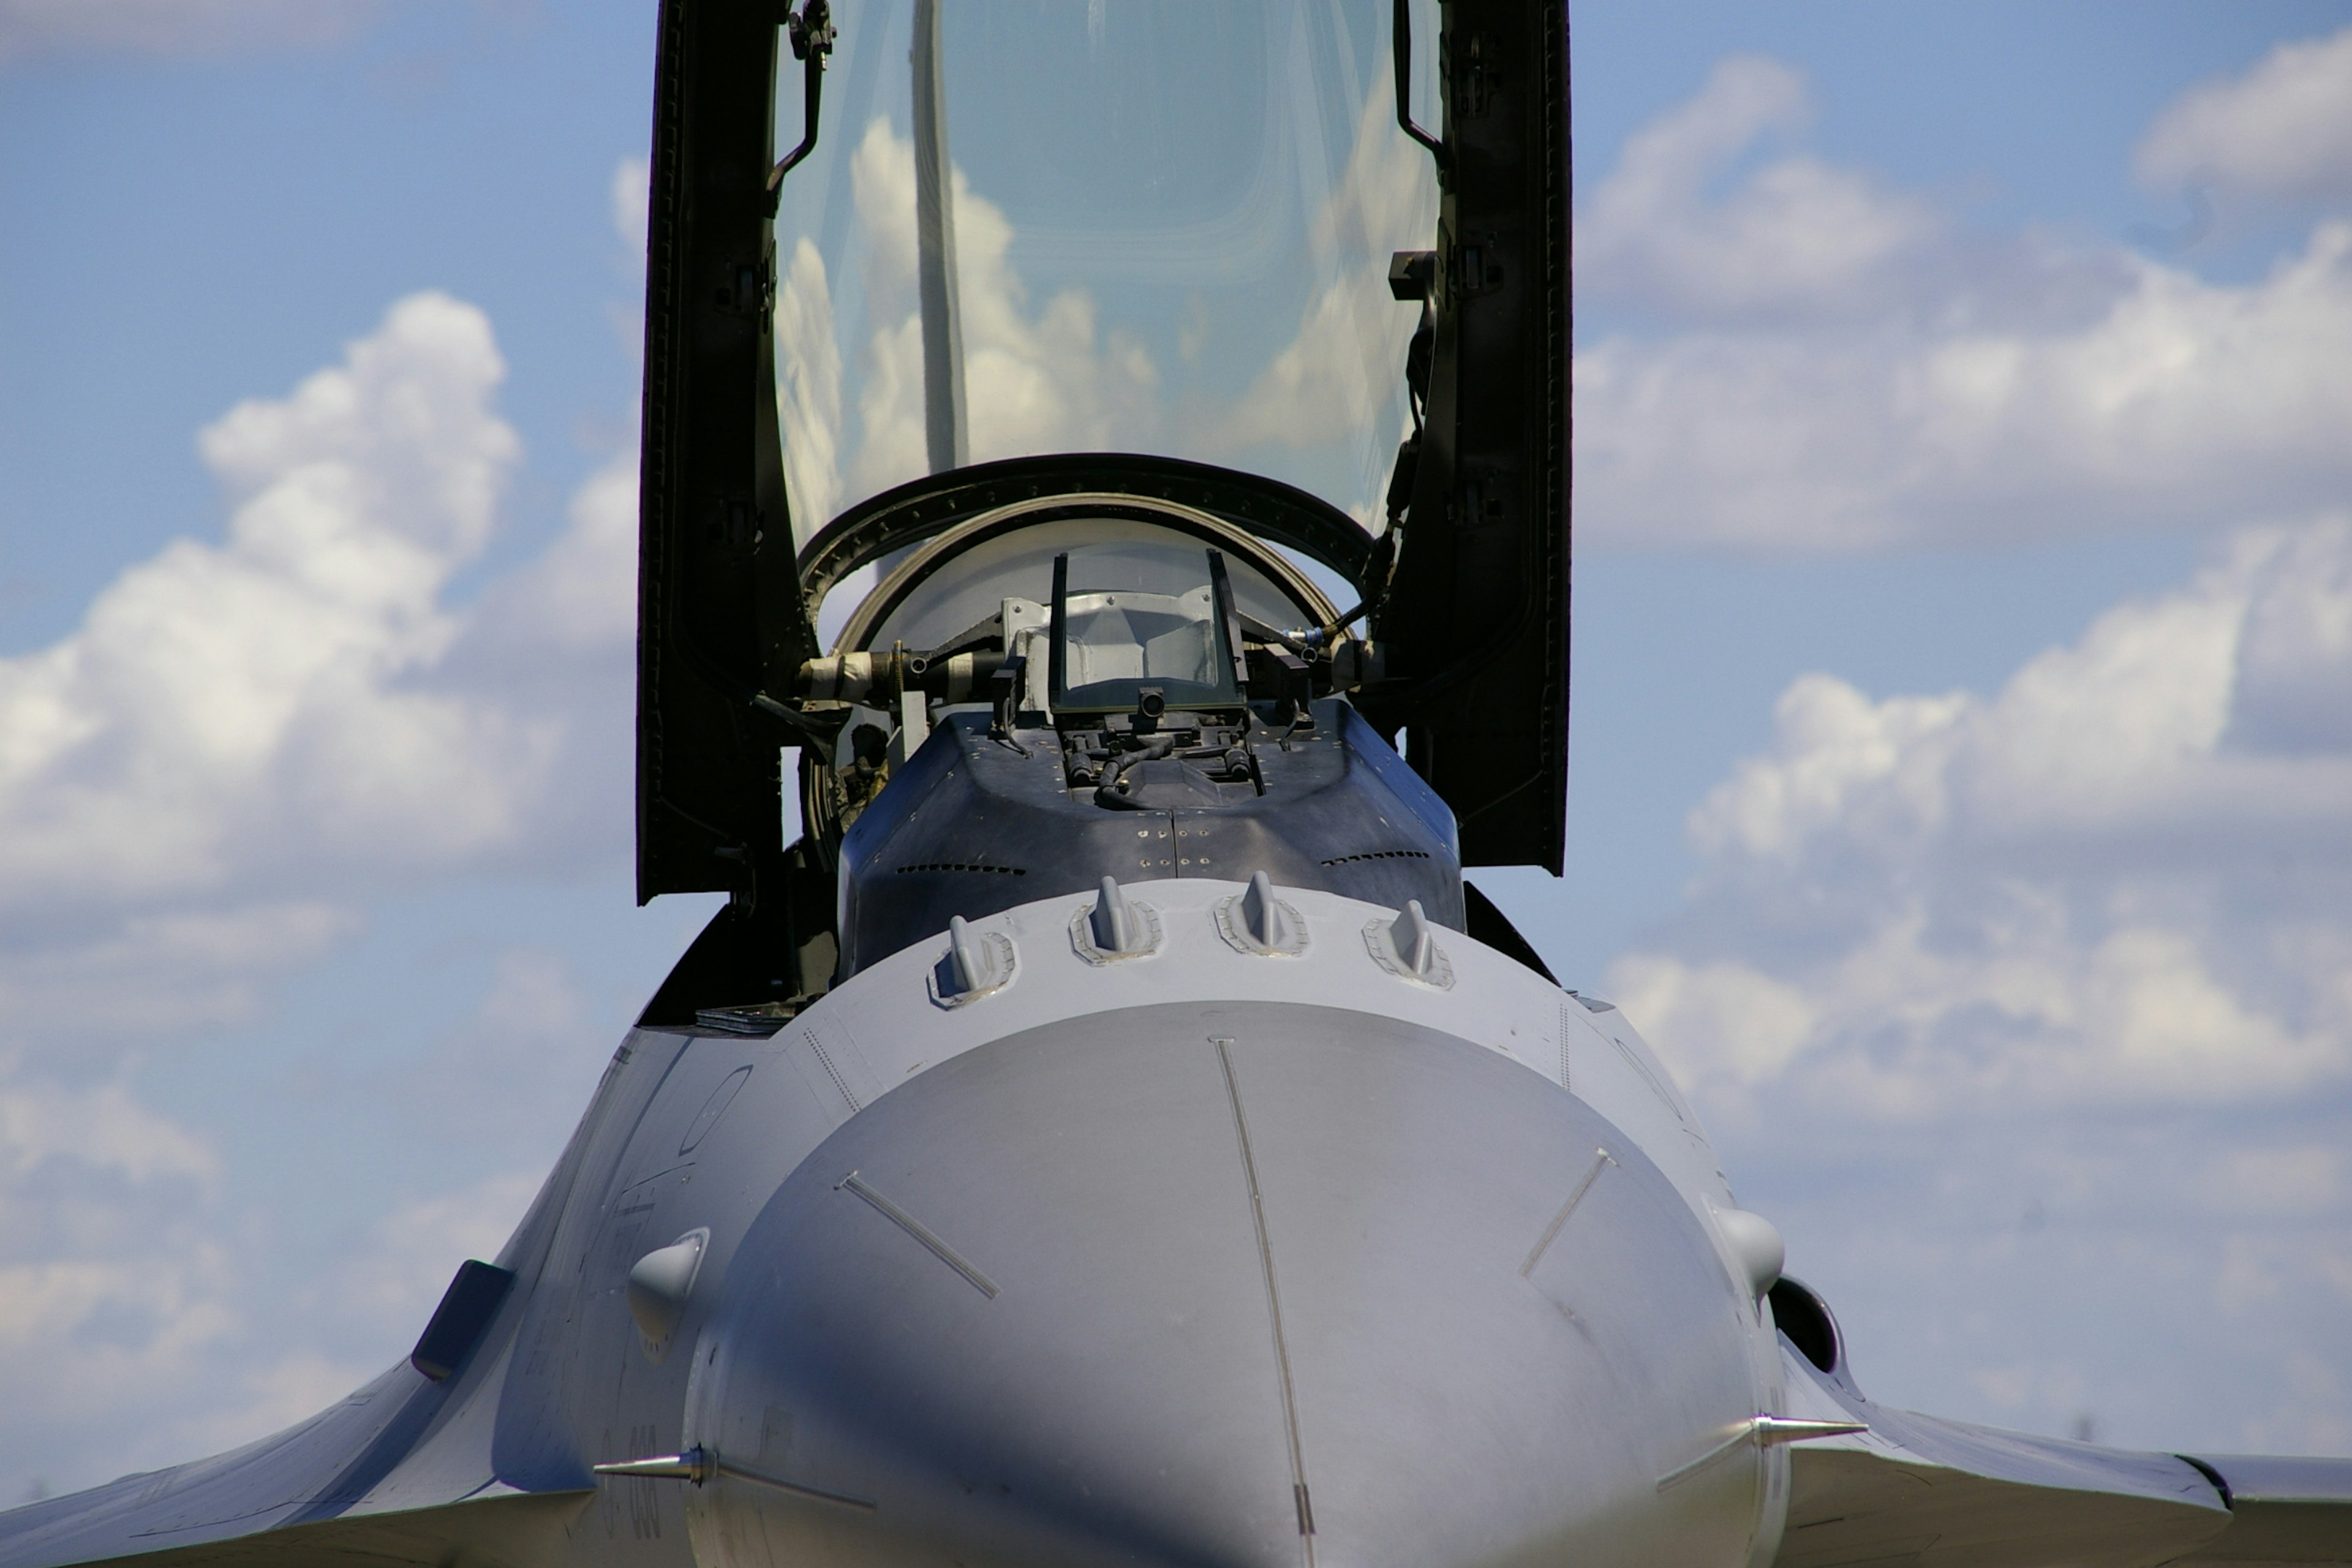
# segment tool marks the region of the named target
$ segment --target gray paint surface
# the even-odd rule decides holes
[[[1761,1466],[1747,1458],[1662,1498],[1655,1479],[1758,1401],[1743,1342],[1759,1325],[1671,1184],[1591,1109],[1487,1051],[1414,1026],[1317,1007],[1242,1005],[1152,1007],[1046,1025],[965,1054],[894,1093],[829,1139],[780,1190],[745,1237],[689,1400],[688,1436],[804,1491],[721,1477],[691,1502],[702,1562],[1409,1563],[1541,1562],[1572,1547],[1585,1563],[1744,1563],[1762,1509]],[[1624,1151],[1529,1279],[1518,1268],[1592,1148]],[[853,1171],[999,1288],[994,1297],[842,1184]],[[1303,1479],[1315,1530],[1302,1535],[1296,1488]],[[874,1502],[868,1512],[806,1491]]]
[[[923,984],[944,943],[914,942],[765,1038],[639,1030],[617,1052],[571,1145],[499,1261],[518,1279],[470,1361],[436,1384],[403,1364],[321,1416],[246,1450],[0,1515],[0,1568],[97,1562],[735,1565],[967,1563],[1951,1564],[2349,1562],[2341,1462],[2206,1459],[2236,1490],[2234,1513],[2197,1464],[1964,1427],[1870,1405],[1843,1364],[1816,1375],[1750,1300],[1712,1215],[1734,1205],[1701,1129],[1622,1011],[1559,991],[1459,932],[1436,933],[1457,984],[1444,991],[1380,966],[1360,933],[1393,911],[1313,889],[1281,889],[1307,936],[1297,957],[1243,953],[1222,940],[1214,915],[1240,883],[1183,879],[1132,885],[1161,930],[1150,954],[1098,964],[1072,938],[1089,900],[1056,896],[973,922],[1018,950],[1015,981],[968,1007],[939,1008]],[[709,1240],[668,1344],[649,1349],[625,1300],[629,1267],[692,1229]],[[1767,1449],[1735,1438],[1753,1413],[1867,1421],[1867,1435]],[[593,1464],[681,1451],[699,1443],[728,1461],[709,1483],[593,1476]]]

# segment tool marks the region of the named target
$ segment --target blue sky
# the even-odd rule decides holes
[[[1578,7],[1579,499],[1570,878],[1486,878],[1565,977],[1622,1000],[1698,1100],[1745,1202],[1781,1222],[1796,1271],[1829,1294],[1875,1397],[1991,1423],[2152,1446],[2352,1452],[2352,881],[2351,273],[2331,247],[2352,202],[2352,5],[1914,5],[1816,4]],[[0,7],[0,1501],[207,1452],[303,1414],[404,1352],[457,1258],[493,1247],[542,1173],[622,1030],[709,904],[630,905],[626,552],[638,273],[614,195],[646,149],[651,6],[418,0],[322,14],[293,0]]]

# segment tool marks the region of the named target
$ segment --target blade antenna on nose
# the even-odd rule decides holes
[[[1298,911],[1277,898],[1265,871],[1254,872],[1244,891],[1220,903],[1217,915],[1219,927],[1229,945],[1244,953],[1289,956],[1300,955],[1307,946],[1307,931]]]
[[[1108,953],[1124,953],[1136,951],[1139,945],[1136,917],[1115,878],[1106,875],[1101,879],[1090,922],[1092,935],[1097,947]]]

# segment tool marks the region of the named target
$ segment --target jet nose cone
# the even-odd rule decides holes
[[[698,1350],[687,1423],[727,1467],[691,1503],[698,1562],[744,1568],[792,1563],[1319,1564],[1326,1568],[1548,1562],[1728,1563],[1746,1562],[1761,1510],[1762,1465],[1743,1447],[1661,1488],[1759,1407],[1748,1361],[1749,1304],[1665,1179],[1592,1110],[1493,1052],[1416,1026],[1307,1006],[1160,1007],[1052,1026],[961,1056],[894,1091],[837,1131],[777,1194],[734,1258],[723,1303]]]

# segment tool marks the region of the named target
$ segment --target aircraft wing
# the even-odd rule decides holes
[[[459,1560],[490,1568],[531,1568],[558,1561],[570,1522],[593,1494],[594,1479],[583,1460],[526,1432],[510,1411],[503,1434],[499,1415],[511,1379],[519,1328],[588,1148],[610,1105],[610,1071],[581,1126],[495,1265],[471,1261],[460,1269],[410,1357],[330,1408],[276,1434],[226,1453],[0,1513],[0,1568],[53,1568],[126,1561],[163,1568],[365,1563],[442,1565]]]
[[[151,1564],[443,1563],[462,1548],[516,1566],[553,1560],[570,1518],[591,1494],[584,1484],[529,1491],[497,1479],[490,1460],[491,1426],[507,1363],[504,1355],[455,1391],[401,1363],[325,1412],[237,1450],[186,1465],[123,1478],[101,1487],[0,1514],[0,1568],[44,1568],[127,1560]]]
[[[1792,1418],[1866,1423],[1864,1433],[1799,1443],[1791,1448],[1791,1501],[1776,1568],[2148,1568],[2171,1563],[2262,1568],[2273,1564],[2352,1564],[2352,1460],[2141,1453],[2003,1431],[1889,1408],[1863,1398],[1841,1367],[1826,1374],[1785,1342],[1783,1352]]]

